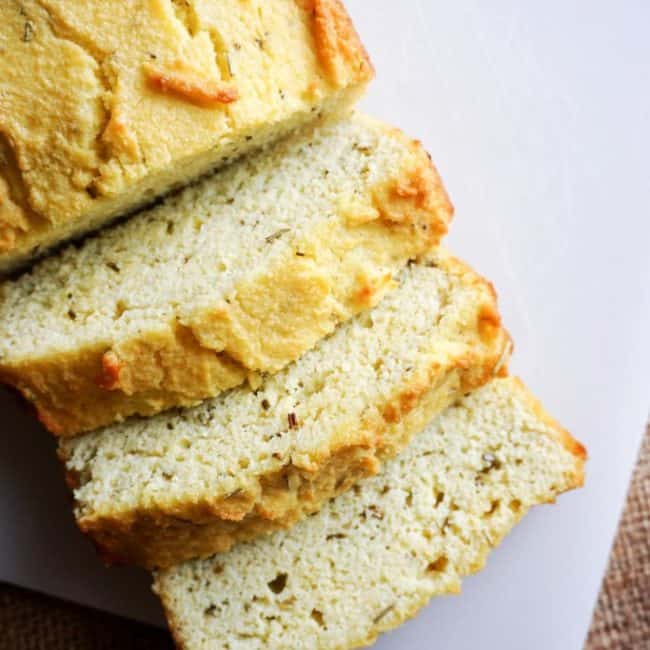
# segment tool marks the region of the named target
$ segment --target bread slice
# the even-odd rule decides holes
[[[123,419],[131,414],[150,415],[174,406],[191,406],[262,372],[275,372],[301,355],[339,323],[377,303],[392,285],[392,276],[409,260],[430,249],[443,235],[453,212],[438,176],[421,146],[395,129],[360,115],[303,132],[192,186],[142,215],[41,263],[30,272],[1,286],[4,296],[0,304],[0,380],[17,387],[36,406],[42,421],[54,434],[69,436]]]
[[[0,272],[12,269],[56,243],[94,229],[215,167],[323,115],[345,110],[360,96],[374,71],[340,0],[182,0],[156,0],[135,2],[46,0],[6,0],[0,4],[0,263]]]
[[[257,389],[239,388],[188,411],[163,414],[149,420],[134,420],[80,437],[61,441],[60,452],[74,490],[76,516],[81,529],[92,537],[108,561],[133,562],[149,567],[162,566],[227,549],[234,543],[292,523],[319,508],[324,501],[350,487],[360,477],[377,473],[380,460],[392,456],[435,414],[465,392],[485,383],[505,364],[510,341],[500,325],[492,287],[456,259],[441,254],[421,264],[412,264],[399,275],[399,286],[371,311],[358,315],[292,365],[265,380]]]
[[[229,553],[185,563],[155,575],[154,589],[161,598],[178,647],[184,650],[254,650],[268,648],[279,650],[342,650],[371,644],[378,635],[410,619],[433,596],[459,592],[461,578],[482,569],[489,553],[533,504],[553,502],[559,493],[582,485],[585,450],[551,419],[517,379],[497,379],[444,412],[397,458],[387,462],[381,474],[358,484],[355,489],[326,504],[320,512],[290,529],[235,547]]]

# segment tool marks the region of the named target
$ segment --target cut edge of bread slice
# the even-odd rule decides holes
[[[75,498],[75,512],[80,529],[91,537],[108,563],[123,562],[158,567],[227,549],[235,543],[291,524],[317,510],[324,501],[350,488],[359,478],[377,473],[382,461],[395,455],[432,417],[461,395],[480,386],[505,369],[511,346],[507,332],[501,327],[494,290],[490,284],[448,253],[439,251],[403,270],[398,286],[378,306],[348,322],[295,363],[265,381],[255,390],[241,387],[187,412],[162,414],[151,420],[130,421],[103,431],[61,441],[59,448]]]
[[[0,346],[0,380],[17,388],[36,408],[41,421],[55,435],[70,436],[137,415],[148,416],[176,406],[189,407],[247,380],[256,383],[260,372],[275,372],[308,350],[339,323],[376,304],[392,286],[392,275],[408,261],[430,250],[446,232],[453,210],[436,170],[419,142],[411,140],[398,130],[359,114],[306,130],[211,179],[207,179],[132,220],[54,258],[44,260],[29,273],[3,285],[4,308],[0,302],[6,333]],[[347,132],[368,138],[375,148],[355,148],[352,140],[341,153],[360,168],[359,176],[348,180],[355,192],[337,194],[338,187],[328,189],[323,216],[302,214],[294,216],[299,233],[290,232],[294,217],[285,216],[285,226],[259,225],[273,230],[260,244],[270,249],[253,268],[240,269],[237,283],[224,289],[206,288],[202,304],[190,309],[183,302],[159,316],[146,316],[143,327],[129,328],[127,319],[147,310],[129,306],[143,292],[135,285],[125,296],[124,282],[137,283],[138,269],[123,267],[121,248],[153,231],[177,226],[169,237],[203,237],[184,224],[203,217],[207,193],[217,182],[232,189],[235,203],[217,206],[211,220],[225,219],[240,240],[255,216],[242,197],[242,214],[238,216],[239,198],[236,189],[242,181],[254,186],[256,176],[245,178],[236,170],[268,166],[275,157],[301,156],[316,169],[323,164],[314,152],[323,150],[322,159],[335,163],[335,153]],[[87,271],[79,260],[93,267],[95,294],[106,282],[105,305],[78,307],[77,296],[84,295]],[[180,238],[175,252],[160,273],[189,273],[184,265]],[[101,324],[96,333],[84,334],[82,312]],[[200,283],[217,272],[203,265],[194,270]],[[57,277],[56,294],[45,296],[43,287]],[[203,207],[186,209],[186,216],[173,216],[186,203]],[[374,168],[365,175],[362,163],[366,158]],[[322,147],[308,148],[313,137]],[[34,304],[54,305],[39,310]]]
[[[189,650],[228,649],[257,650],[265,647],[346,650],[372,644],[380,634],[395,628],[417,614],[433,596],[459,593],[462,578],[483,569],[489,553],[532,506],[553,502],[560,493],[583,486],[586,450],[552,419],[517,378],[496,379],[440,414],[398,457],[386,463],[380,475],[360,482],[354,490],[327,503],[319,513],[290,529],[247,543],[207,559],[188,562],[154,574],[154,590],[161,598],[170,628],[179,648]]]

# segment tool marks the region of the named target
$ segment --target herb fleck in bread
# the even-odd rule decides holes
[[[299,356],[346,319],[378,302],[391,286],[393,276],[406,262],[433,247],[446,231],[452,210],[437,174],[421,146],[396,130],[361,115],[299,134],[194,185],[137,217],[38,264],[32,271],[2,285],[3,298],[0,304],[0,380],[17,387],[36,407],[43,422],[55,434],[69,436],[137,414],[150,415],[174,406],[189,406],[245,381],[257,372],[275,372]]]
[[[256,390],[243,386],[188,411],[166,413],[149,420],[135,420],[61,442],[59,449],[74,491],[76,516],[81,529],[93,538],[106,560],[138,563],[148,567],[161,566],[227,549],[234,543],[292,523],[319,508],[325,500],[349,488],[358,478],[376,473],[383,458],[391,457],[436,414],[460,395],[485,383],[505,365],[510,346],[507,334],[501,329],[492,287],[460,262],[441,252],[420,264],[411,264],[399,275],[398,286],[377,307],[354,318],[292,365],[265,380]]]
[[[482,569],[490,552],[532,505],[554,501],[559,493],[582,485],[585,450],[551,419],[517,379],[497,379],[444,412],[425,429],[399,457],[386,463],[381,474],[358,484],[355,489],[326,504],[319,513],[290,529],[235,547],[230,552],[200,561],[188,562],[156,574],[154,588],[161,598],[178,647],[184,650],[294,650],[345,650],[372,643],[379,634],[396,627],[411,617],[433,596],[459,592],[461,578]]]
[[[133,2],[45,0],[5,0],[0,3],[0,261],[0,271],[11,269],[56,243],[92,229],[253,148],[269,142],[324,114],[345,111],[361,93],[372,76],[372,67],[340,0],[181,0],[137,0]]]

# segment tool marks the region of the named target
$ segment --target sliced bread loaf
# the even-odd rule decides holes
[[[358,315],[304,356],[256,388],[241,387],[190,410],[160,414],[154,418],[133,420],[76,438],[61,440],[60,451],[74,494],[76,515],[80,528],[94,539],[107,561],[133,562],[149,567],[162,566],[227,549],[234,543],[289,524],[318,509],[325,500],[346,490],[361,477],[377,473],[381,459],[391,457],[438,412],[463,393],[482,385],[503,367],[509,351],[509,339],[500,325],[492,287],[455,259],[441,253],[420,264],[410,264],[399,276],[398,287],[371,311]]]
[[[498,379],[449,408],[426,428],[399,457],[386,463],[380,475],[357,484],[353,490],[326,504],[319,513],[290,529],[236,547],[227,553],[179,565],[155,575],[154,590],[160,595],[178,647],[184,650],[296,650],[345,650],[371,644],[380,633],[394,628],[411,617],[433,596],[459,592],[461,578],[482,569],[489,553],[531,506],[554,501],[559,493],[582,485],[585,450],[551,419],[517,379]]]
[[[346,110],[361,93],[372,76],[372,67],[340,0],[181,0],[138,0],[133,2],[46,0],[6,0],[0,3],[0,266],[0,271],[11,269],[58,242],[90,230],[223,163],[325,114]]]
[[[391,286],[393,275],[411,259],[432,248],[446,231],[452,210],[437,174],[421,146],[396,130],[365,117],[356,116],[299,134],[192,186],[139,216],[38,264],[32,271],[3,284],[0,305],[0,380],[15,386],[34,403],[43,422],[55,434],[67,436],[114,422],[133,414],[150,415],[173,406],[189,406],[249,379],[256,382],[255,372],[275,372],[299,356],[346,319],[378,302]]]

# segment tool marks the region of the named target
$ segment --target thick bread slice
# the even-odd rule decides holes
[[[377,303],[391,286],[393,274],[409,260],[430,249],[445,233],[453,211],[437,174],[421,146],[397,130],[363,116],[307,130],[192,186],[138,217],[43,262],[16,280],[4,282],[0,311],[0,380],[16,386],[37,408],[42,421],[53,433],[66,436],[114,422],[133,414],[150,415],[173,406],[189,406],[245,381],[254,371],[275,372],[307,350],[344,320]]]
[[[178,647],[184,650],[296,650],[344,650],[370,644],[380,634],[410,619],[433,596],[459,592],[461,578],[482,569],[490,552],[532,505],[554,501],[559,493],[582,485],[585,450],[551,419],[517,379],[497,379],[444,412],[425,429],[399,457],[386,463],[381,474],[358,484],[355,489],[326,504],[320,512],[291,529],[247,543],[206,560],[188,562],[156,574],[154,588],[161,598]]]
[[[229,548],[233,543],[289,524],[318,509],[325,500],[351,487],[358,478],[378,472],[380,460],[392,456],[435,414],[463,393],[484,384],[506,363],[510,339],[501,327],[491,286],[458,261],[441,253],[422,264],[412,264],[399,275],[399,286],[371,311],[358,315],[288,368],[268,378],[256,389],[239,388],[188,411],[163,414],[149,420],[136,420],[61,442],[60,450],[74,492],[76,516],[81,529],[93,538],[108,561],[137,562],[147,567],[164,566]]]
[[[197,176],[324,114],[344,110],[361,94],[374,71],[340,0],[136,0],[132,2],[48,0],[3,0],[0,9],[0,270],[11,269],[56,243],[94,228]]]

